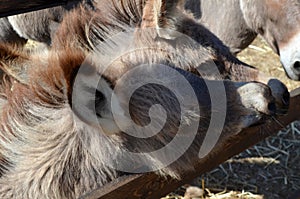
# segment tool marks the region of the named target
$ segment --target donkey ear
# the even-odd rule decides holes
[[[143,17],[142,19],[141,28],[155,28],[158,30],[158,34],[163,37],[167,39],[169,39],[166,37],[171,37],[172,39],[172,35],[167,36],[165,33],[162,35],[159,33],[163,33],[159,30],[162,29],[171,29],[176,30],[175,23],[179,21],[180,16],[181,16],[179,7],[183,7],[185,0],[148,0],[145,5],[143,9]]]

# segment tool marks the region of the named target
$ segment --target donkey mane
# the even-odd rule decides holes
[[[82,6],[66,15],[65,19],[61,25],[54,39],[54,49],[69,48],[78,48],[90,51],[98,51],[97,46],[108,40],[115,35],[129,30],[141,28],[141,23],[142,19],[148,17],[142,15],[142,8],[146,5],[145,0],[123,0],[119,1],[115,0],[110,1],[102,0],[98,0],[95,7],[96,12],[91,12]],[[172,31],[178,31],[180,34],[188,36],[192,40],[200,44],[198,51],[202,52],[201,58],[194,52],[196,60],[189,64],[186,69],[200,75],[195,68],[190,68],[190,66],[199,67],[200,64],[211,63],[215,62],[218,67],[223,78],[227,77],[232,64],[241,64],[241,62],[230,54],[229,50],[222,43],[222,42],[203,26],[197,23],[191,16],[183,15],[179,12],[178,16],[165,16],[169,21],[166,27],[166,32],[170,27]],[[107,44],[101,47],[101,51],[104,52],[111,50],[111,46]],[[147,43],[147,40],[141,40],[144,46],[156,45],[154,42],[154,44]],[[179,59],[175,57],[172,57],[172,61]],[[161,57],[165,57],[162,51]],[[205,77],[214,79],[217,77]],[[142,57],[137,54],[137,57]],[[152,42],[153,43],[153,38],[151,38]],[[225,60],[231,60],[229,62]],[[173,25],[169,23],[174,23]]]
[[[7,178],[7,183],[13,185],[23,183],[34,184],[28,188],[28,198],[35,198],[34,193],[38,192],[46,196],[73,198],[76,194],[85,192],[109,181],[116,176],[116,172],[105,166],[108,162],[108,149],[112,147],[111,140],[101,135],[93,129],[87,130],[87,126],[81,123],[72,112],[69,102],[71,89],[69,84],[74,73],[73,72],[82,62],[82,52],[68,51],[50,54],[48,62],[52,66],[40,65],[40,60],[34,60],[34,66],[29,69],[28,74],[30,83],[24,84],[14,81],[9,84],[1,85],[6,88],[4,94],[7,98],[5,105],[1,111],[0,140],[0,146],[2,154],[0,152],[1,169],[0,174],[5,179],[7,171],[13,172]],[[81,144],[95,142],[93,146],[102,146],[98,155],[102,158],[92,157],[89,146],[84,146]],[[5,188],[0,182],[0,191],[6,193],[9,197],[10,190]],[[49,189],[50,185],[58,188],[62,190]],[[19,197],[14,192],[10,197]],[[118,144],[114,142],[114,147],[117,148]],[[18,190],[17,193],[22,194],[22,190]],[[88,130],[89,135],[83,135]],[[59,127],[54,131],[53,126]],[[20,157],[27,157],[25,160]],[[58,186],[63,183],[65,186]],[[37,175],[41,177],[36,178]]]
[[[95,6],[96,12],[87,9],[83,6],[79,6],[79,8],[72,11],[66,15],[64,20],[62,24],[59,29],[58,34],[56,34],[54,40],[59,40],[53,43],[55,47],[55,43],[71,45],[72,47],[76,47],[80,46],[86,49],[93,50],[98,43],[110,37],[113,33],[117,33],[124,30],[130,26],[133,28],[138,26],[142,18],[142,10],[146,0],[123,0],[119,1],[115,0],[109,1],[104,0],[100,0],[95,2]],[[61,45],[58,47],[65,46],[67,45]]]
[[[199,150],[204,139],[213,111],[218,112],[223,106],[212,110],[209,92],[203,79],[187,71],[197,72],[197,68],[211,61],[219,60],[221,62],[227,57],[227,51],[220,55],[218,50],[222,51],[222,46],[217,50],[213,47],[218,44],[205,28],[183,14],[170,15],[165,11],[172,3],[164,4],[153,23],[161,28],[149,27],[143,29],[144,18],[154,13],[151,6],[159,1],[148,1],[146,5],[144,0],[99,0],[94,12],[81,6],[72,11],[66,16],[53,41],[53,48],[46,54],[29,54],[0,45],[1,60],[0,65],[4,73],[5,80],[0,87],[3,105],[0,114],[0,198],[75,198],[93,189],[103,185],[128,171],[118,171],[119,166],[128,166],[136,172],[144,171],[145,167],[156,170],[161,174],[179,178],[181,170],[188,171],[193,169],[193,162],[197,161]],[[108,136],[101,127],[92,125],[78,114],[73,96],[77,87],[76,80],[80,79],[82,63],[87,63],[92,70],[83,75],[83,88],[80,92],[80,96],[89,102],[82,107],[91,105],[96,109],[96,91],[102,93],[107,107],[113,106],[111,96],[105,96],[105,91],[112,93],[116,82],[128,71],[142,64],[147,66],[146,73],[140,74],[141,78],[154,78],[148,75],[156,69],[153,64],[162,64],[181,74],[188,82],[196,96],[195,102],[188,95],[183,106],[171,91],[157,84],[147,84],[136,90],[129,103],[124,105],[126,97],[118,97],[121,112],[128,108],[130,112],[126,119],[131,119],[141,126],[146,125],[150,118],[154,120],[155,125],[163,122],[160,113],[151,118],[149,111],[154,102],[161,105],[167,113],[168,117],[162,129],[156,135],[142,140],[126,134],[125,130],[118,129]],[[268,86],[254,83],[249,84],[226,81],[209,81],[214,85],[223,84],[227,92],[227,114],[222,136],[237,132],[248,125],[256,122],[261,115],[270,113],[267,105],[273,100]],[[164,164],[169,155],[165,152],[159,157],[150,152],[162,147],[177,135],[182,140],[186,139],[193,142],[186,147],[181,145],[172,148],[172,155],[179,154],[174,163]],[[250,90],[261,92],[257,103],[262,107],[257,107],[250,102],[244,104],[242,100]],[[104,117],[95,110],[97,122],[103,121],[111,124],[113,119]],[[122,37],[121,42],[116,41],[110,37],[127,32],[131,40]],[[180,97],[188,94],[179,81]],[[24,68],[25,77],[10,68]],[[154,76],[161,81],[168,81],[177,84],[173,75],[167,80]],[[139,152],[144,155],[137,157],[128,156],[128,152]],[[194,130],[189,130],[193,123],[196,124],[195,139],[191,139]],[[98,81],[97,84],[85,82],[95,77]],[[123,53],[124,44],[126,49],[133,46],[133,51]],[[106,69],[103,62],[109,60],[110,67]],[[179,38],[178,40],[168,38],[168,34]],[[114,59],[114,52],[123,54]],[[184,129],[185,133],[177,132],[178,128]],[[199,127],[200,120],[199,109],[201,109],[201,123]],[[215,79],[222,78],[209,74]],[[161,29],[170,27],[166,32]],[[91,57],[94,51],[99,53]],[[146,13],[145,6],[150,6]],[[165,21],[161,24],[160,17]],[[82,93],[87,90],[87,96]],[[91,102],[88,95],[93,97]],[[188,38],[180,34],[187,34]],[[102,77],[106,81],[98,80]],[[108,108],[106,112],[113,112]],[[221,69],[225,69],[221,63]],[[104,86],[107,90],[101,90]]]

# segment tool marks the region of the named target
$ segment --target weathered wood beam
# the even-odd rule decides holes
[[[4,17],[12,15],[19,14],[32,11],[53,7],[55,6],[66,5],[73,2],[77,2],[80,0],[29,0],[31,1],[23,0],[19,0],[15,1],[11,0],[0,0],[0,17]]]
[[[154,173],[140,174],[135,174],[121,177],[106,185],[105,186],[95,190],[88,194],[82,197],[82,199],[115,199],[119,198],[126,199],[157,199],[171,192],[182,185],[191,181],[198,176],[206,172],[211,170],[230,158],[235,155],[254,145],[265,138],[276,133],[287,125],[296,120],[300,119],[300,88],[299,88],[291,92],[290,110],[287,115],[279,117],[277,122],[271,119],[264,124],[246,129],[239,133],[226,138],[226,141],[222,143],[207,156],[195,164],[195,171],[191,172],[183,173],[183,177],[180,181],[169,178],[164,178],[159,176]]]

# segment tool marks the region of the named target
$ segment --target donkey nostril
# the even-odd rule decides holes
[[[269,103],[268,106],[268,110],[269,110],[271,114],[275,114],[276,112],[276,107],[275,103]]]
[[[300,71],[300,61],[296,61],[294,64],[293,68],[298,71]]]

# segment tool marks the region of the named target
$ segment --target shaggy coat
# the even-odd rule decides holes
[[[48,53],[28,54],[0,44],[0,66],[5,73],[1,86],[0,145],[0,198],[58,198],[77,198],[125,173],[114,168],[120,164],[129,164],[137,173],[147,166],[161,174],[180,178],[179,172],[191,170],[198,159],[198,153],[205,136],[213,112],[221,112],[224,106],[211,110],[210,94],[204,80],[198,76],[197,68],[203,68],[207,62],[213,61],[220,62],[219,69],[222,75],[227,75],[222,57],[213,48],[214,42],[205,40],[206,30],[192,19],[177,10],[177,1],[141,0],[99,0],[96,11],[92,12],[80,7],[69,14],[58,31],[52,50]],[[189,103],[179,107],[179,101],[170,90],[156,84],[148,84],[137,89],[130,99],[129,104],[124,104],[122,95],[126,95],[126,89],[114,103],[122,109],[129,109],[129,115],[121,115],[132,120],[136,125],[145,126],[150,122],[150,107],[154,104],[159,104],[164,108],[167,119],[159,133],[149,138],[141,139],[131,136],[117,128],[111,115],[111,99],[112,91],[124,74],[143,64],[148,64],[147,72],[155,72],[154,64],[162,64],[179,72],[188,81],[195,93],[198,104]],[[229,134],[237,133],[242,129],[259,121],[264,117],[274,114],[274,101],[269,87],[260,83],[251,83],[224,81],[226,93],[226,118],[220,142],[224,141]],[[166,157],[162,156],[158,157],[148,152],[161,148],[171,141],[177,133],[183,139],[193,139],[193,132],[178,133],[179,126],[184,129],[189,129],[192,124],[199,124],[196,135],[191,144],[177,160],[166,167],[162,166]],[[97,119],[104,129],[92,125],[90,119],[82,117],[80,106],[73,105],[76,83],[83,61],[89,69],[83,73],[82,80],[88,82],[94,78],[101,79],[98,85],[85,83],[79,100],[84,100],[91,95],[95,95],[92,101]],[[118,56],[115,60],[110,60],[115,52],[122,52],[127,39],[109,41],[112,36],[126,31],[133,40],[134,51]],[[184,33],[195,40],[197,45],[193,46],[191,41],[180,43],[178,32]],[[126,159],[126,151],[145,154],[141,159]],[[154,115],[154,122],[160,123],[161,115]],[[217,85],[222,81],[208,80],[211,85]],[[181,146],[176,146],[173,150],[174,154],[181,151]],[[107,69],[103,64],[107,58],[111,62]],[[147,78],[147,73],[140,75],[142,79]],[[128,81],[124,88],[135,83]],[[90,56],[92,52],[96,52],[96,57]],[[203,32],[202,36],[194,32]],[[180,59],[178,55],[183,55],[184,59]],[[179,91],[182,82],[178,82]],[[132,125],[124,120],[125,125]],[[200,109],[201,115],[195,110]],[[215,157],[213,153],[207,156]],[[214,78],[207,73],[207,77]],[[225,78],[221,76],[215,79]],[[96,92],[90,92],[94,88]]]

